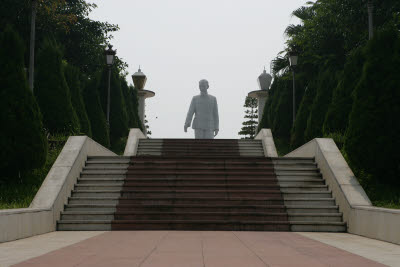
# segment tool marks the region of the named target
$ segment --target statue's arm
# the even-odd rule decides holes
[[[187,114],[185,124],[185,128],[190,127],[194,113],[195,113],[195,103],[194,103],[195,101],[193,97]]]
[[[217,100],[215,97],[215,102],[213,112],[215,113],[213,114],[214,120],[214,130],[219,130],[219,118],[218,107]]]

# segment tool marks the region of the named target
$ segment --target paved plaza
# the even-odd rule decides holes
[[[115,231],[113,232],[56,232],[15,241],[0,244],[0,266],[97,266],[144,266],[180,266],[184,267],[197,266],[221,266],[238,267],[249,266],[253,267],[266,266],[400,266],[400,246],[385,242],[344,233],[300,233],[278,232],[241,232],[171,231]]]

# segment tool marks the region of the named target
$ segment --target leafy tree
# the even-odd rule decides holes
[[[121,82],[116,68],[112,68],[111,74],[110,89],[110,142],[112,146],[113,142],[117,142],[121,137],[127,136],[128,132],[128,120],[125,101],[121,88]],[[102,105],[105,116],[107,111],[108,91],[108,68],[104,68],[101,75],[100,80],[99,88],[100,98]]]
[[[400,148],[400,125],[398,122],[400,115],[400,72],[398,67],[400,63],[400,34],[392,25],[377,33],[367,46],[365,51],[366,59],[361,78],[355,89],[354,96],[354,102],[352,110],[350,114],[349,126],[346,134],[345,149],[353,166],[357,168],[365,170],[374,176],[376,180],[384,183],[400,185],[399,175],[400,169],[400,155],[398,152]]]
[[[81,133],[83,133],[89,136],[92,136],[91,127],[89,119],[87,115],[86,108],[83,100],[82,93],[81,83],[80,78],[81,80],[81,75],[79,69],[71,65],[67,64],[64,67],[64,71],[67,83],[71,92],[71,96],[72,104],[77,115],[79,120]]]
[[[245,117],[244,115],[245,120],[242,124],[243,126],[241,129],[238,134],[243,136],[242,139],[254,139],[254,138],[256,134],[258,115],[258,106],[257,99],[246,96],[244,107],[246,108],[245,113]]]
[[[101,106],[100,99],[98,91],[98,86],[99,80],[98,76],[94,75],[94,78],[88,79],[86,82],[83,92],[83,97],[86,107],[87,114],[90,122],[92,133],[92,138],[104,146],[108,147],[110,146],[110,142],[108,128],[105,116]]]
[[[62,133],[65,134],[70,134],[79,133],[79,121],[71,102],[71,95],[64,74],[62,66],[62,56],[61,49],[54,41],[47,39],[43,44],[38,54],[37,61],[36,82],[34,91],[38,101],[43,117],[44,124],[47,130],[52,134]]]
[[[42,167],[46,160],[47,150],[47,140],[43,128],[41,114],[37,103],[28,85],[24,68],[24,48],[22,40],[12,27],[8,25],[0,36],[0,105],[0,123],[3,127],[0,133],[0,169],[14,177],[16,173]]]
[[[361,77],[363,64],[364,64],[364,56],[363,52],[361,48],[354,51],[348,58],[345,66],[343,71],[342,71],[339,79],[338,86],[334,89],[332,101],[327,112],[325,120],[323,127],[323,132],[325,136],[331,133],[339,133],[343,134],[347,128],[349,114],[351,110],[353,102],[351,95],[358,82],[360,77]]]

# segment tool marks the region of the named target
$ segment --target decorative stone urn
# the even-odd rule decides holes
[[[138,109],[139,115],[144,128],[145,112],[145,100],[146,98],[150,98],[155,96],[155,94],[153,91],[145,90],[144,88],[147,80],[147,76],[141,71],[140,66],[138,70],[138,71],[132,75],[132,79],[134,84],[135,89],[137,89],[138,99],[139,105]]]
[[[269,93],[269,88],[271,84],[272,78],[272,76],[266,72],[265,68],[263,72],[257,79],[260,90],[253,91],[248,94],[248,96],[252,98],[256,98],[258,101],[258,122],[260,123],[263,113],[266,101],[267,101]]]

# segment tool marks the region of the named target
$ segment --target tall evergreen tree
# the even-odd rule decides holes
[[[400,148],[400,126],[399,122],[400,114],[400,70],[398,66],[400,65],[400,35],[398,30],[391,26],[377,33],[367,46],[365,51],[366,59],[361,78],[355,89],[354,96],[354,103],[350,116],[349,125],[346,133],[345,150],[349,156],[350,162],[359,169],[362,169],[373,175],[376,180],[381,183],[400,185],[400,156],[399,152]]]
[[[257,123],[258,117],[258,106],[257,99],[246,96],[244,107],[245,107],[245,117],[244,115],[245,121],[241,124],[243,125],[241,129],[237,134],[243,136],[242,139],[254,139],[256,132],[258,121]]]
[[[311,81],[307,86],[296,116],[294,127],[292,128],[290,145],[292,149],[294,149],[309,141],[305,139],[305,131],[307,127],[307,122],[316,93],[316,86],[315,81]]]
[[[89,136],[93,136],[92,135],[91,127],[89,119],[87,115],[86,108],[83,100],[82,93],[80,72],[78,68],[68,64],[64,65],[64,71],[66,80],[71,93],[71,98],[72,104],[77,115],[79,120],[80,126],[80,132]]]
[[[132,97],[132,92],[130,91],[134,89],[130,87],[129,87],[127,82],[125,78],[121,76],[121,88],[123,95],[123,97],[125,101],[128,120],[128,128],[138,128],[138,107],[137,102],[138,101],[134,102],[134,97]]]
[[[310,114],[307,123],[307,127],[305,131],[305,137],[306,141],[319,137],[323,136],[322,132],[322,128],[329,105],[331,103],[333,90],[337,85],[337,74],[334,70],[326,69],[319,74],[317,80],[317,90],[315,98],[311,107]]]
[[[351,95],[355,88],[361,76],[364,63],[365,60],[363,50],[362,48],[358,48],[348,57],[344,69],[339,78],[338,86],[334,89],[332,101],[327,112],[323,127],[323,132],[325,136],[331,133],[335,133],[344,134],[348,124],[349,116],[352,106],[353,100]]]
[[[53,41],[47,38],[44,42],[37,56],[35,87],[34,91],[38,101],[43,117],[44,124],[47,130],[52,134],[60,133],[65,134],[70,134],[79,133],[79,121],[71,102],[71,95],[64,74],[62,66],[62,57],[61,48]]]
[[[108,128],[105,116],[101,106],[100,99],[98,91],[98,86],[99,80],[98,75],[94,75],[94,78],[86,81],[83,92],[83,97],[86,107],[87,114],[90,122],[92,133],[92,138],[104,146],[109,147],[110,146],[110,142]]]
[[[37,103],[28,85],[24,68],[24,50],[23,41],[9,24],[0,36],[0,123],[2,126],[0,133],[0,169],[12,176],[19,171],[25,171],[40,167],[45,163],[47,154],[47,141],[42,123],[41,114]]]
[[[110,141],[111,145],[119,141],[119,139],[128,135],[128,120],[125,101],[121,88],[121,83],[120,79],[119,74],[116,68],[112,68],[111,74],[110,91]],[[100,97],[104,114],[106,115],[107,108],[108,90],[108,68],[104,68],[102,73],[99,87]]]

